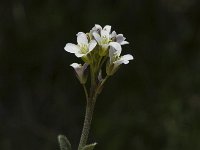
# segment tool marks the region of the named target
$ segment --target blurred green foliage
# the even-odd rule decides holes
[[[57,134],[67,134],[74,150],[78,144],[83,121],[85,101],[84,93],[69,64],[79,61],[76,57],[65,52],[63,48],[67,42],[76,42],[76,33],[80,31],[86,32],[97,23],[103,25],[110,24],[118,32],[124,33],[131,45],[124,47],[123,51],[133,54],[136,59],[128,65],[122,67],[120,71],[109,80],[97,102],[89,143],[97,141],[96,150],[122,150],[126,149],[135,150],[200,150],[200,38],[200,1],[196,0],[98,0],[14,0],[6,1],[0,1],[0,150],[54,150],[59,148],[57,141]]]

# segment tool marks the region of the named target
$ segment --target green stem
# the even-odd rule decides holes
[[[87,101],[85,116],[82,132],[79,145],[78,148],[78,150],[80,150],[87,144],[87,140],[88,138],[89,132],[91,125],[92,118],[97,97],[100,92],[100,90],[106,81],[109,77],[110,76],[106,76],[101,83],[97,86],[96,83],[96,70],[93,70],[93,66],[91,69],[91,85],[90,94],[88,97],[88,93],[85,84],[83,84],[83,86],[85,93]]]
[[[108,75],[102,80],[104,81],[102,81],[100,86],[103,86],[109,77]]]
[[[88,96],[87,88],[86,88],[85,84],[81,84],[83,85],[83,87],[85,94],[87,102],[88,102],[89,97]]]
[[[87,143],[87,141],[88,137],[91,124],[93,113],[95,105],[96,99],[97,98],[92,98],[94,99],[89,99],[89,100],[86,106],[86,110],[84,122],[83,128],[80,141],[79,145],[78,150],[81,150]]]
[[[94,69],[93,68],[93,67],[90,68],[91,74],[91,84],[90,95],[88,96],[86,87],[84,85],[83,87],[86,94],[86,98],[87,100],[85,116],[82,132],[79,145],[78,148],[78,150],[81,150],[87,143],[87,141],[88,137],[91,124],[93,113],[96,101],[96,79],[95,74],[96,74]]]

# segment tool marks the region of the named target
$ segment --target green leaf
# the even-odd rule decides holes
[[[69,141],[66,136],[62,135],[58,135],[58,140],[60,147],[61,150],[71,150],[71,145]]]
[[[97,143],[92,143],[94,144],[90,144],[83,147],[82,150],[93,150]]]

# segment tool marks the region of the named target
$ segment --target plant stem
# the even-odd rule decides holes
[[[97,97],[96,90],[96,80],[95,73],[96,75],[93,65],[90,70],[91,76],[91,80],[90,95],[88,96],[87,90],[84,84],[83,86],[86,96],[87,102],[86,107],[85,116],[82,132],[79,145],[78,148],[78,150],[81,150],[87,143],[87,141],[88,137],[91,124],[94,108],[96,100],[96,95]]]
[[[109,75],[107,75],[103,80],[100,86],[100,87],[103,86],[109,77]]]
[[[93,113],[95,105],[96,100],[96,96],[92,97],[94,98],[89,98],[87,102],[86,109],[85,117],[84,122],[83,128],[82,130],[82,134],[81,136],[79,145],[78,150],[81,150],[87,143],[87,141],[88,137],[91,124]]]
[[[109,77],[110,76],[106,76],[103,81],[102,81],[100,85],[96,86],[96,74],[95,69],[94,71],[91,67],[91,86],[90,93],[89,97],[88,94],[85,84],[83,84],[83,86],[85,93],[87,102],[86,107],[85,117],[83,127],[81,136],[80,141],[78,148],[78,150],[81,150],[87,143],[87,141],[91,124],[93,114],[96,101],[98,95],[100,91],[100,90],[106,81]]]
[[[81,84],[83,85],[83,87],[85,94],[87,103],[88,102],[88,98],[89,99],[87,90],[85,84]]]

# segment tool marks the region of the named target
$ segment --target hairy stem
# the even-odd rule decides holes
[[[88,137],[91,124],[93,113],[95,105],[96,99],[96,75],[95,77],[96,73],[94,69],[93,68],[95,67],[91,67],[90,70],[91,76],[91,80],[90,95],[88,96],[87,90],[84,84],[84,86],[83,86],[86,96],[87,101],[86,108],[85,116],[82,132],[79,145],[78,148],[78,150],[81,150],[87,143],[87,141]]]
[[[86,96],[87,102],[85,116],[82,132],[79,145],[78,148],[78,150],[81,150],[87,143],[87,141],[91,124],[93,114],[96,101],[97,97],[100,92],[100,90],[106,81],[109,77],[110,76],[106,76],[102,82],[97,87],[96,80],[96,74],[95,70],[91,69],[91,86],[90,93],[89,97],[88,94],[85,84],[83,84],[83,86]]]
[[[91,124],[93,113],[95,105],[96,100],[96,96],[92,97],[94,98],[89,98],[87,103],[86,108],[84,123],[81,136],[79,145],[78,150],[81,150],[87,143],[87,141],[88,137]]]

